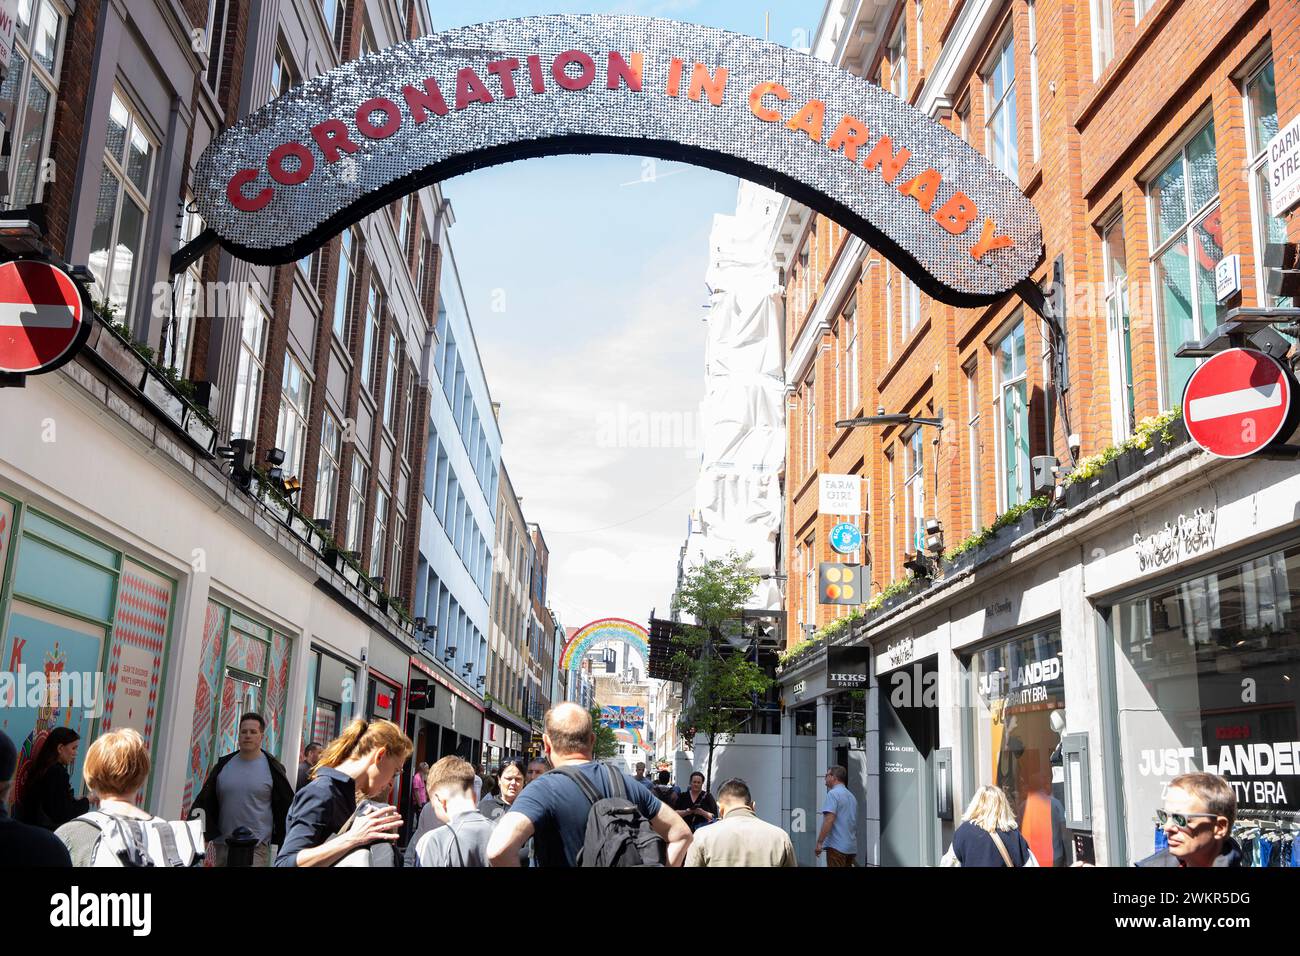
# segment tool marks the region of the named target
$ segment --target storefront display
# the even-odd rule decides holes
[[[357,677],[356,669],[329,653],[313,646],[308,666],[308,692],[303,724],[304,732],[302,747],[313,742],[324,745],[336,737],[353,716]]]
[[[8,566],[11,579],[3,590],[5,630],[0,648],[8,681],[0,681],[0,727],[21,749],[14,796],[21,795],[28,765],[51,729],[68,726],[87,741],[112,728],[133,727],[153,750],[176,582],[73,528],[40,513],[0,498],[0,584]],[[87,747],[83,746],[70,773],[75,791],[82,791],[81,772]],[[152,778],[136,797],[146,800]]]
[[[216,601],[209,601],[206,613],[186,785],[183,802],[186,812],[216,759],[237,749],[240,716],[251,711],[260,714],[266,722],[263,749],[277,757],[282,757],[282,735],[292,643],[289,638]]]
[[[1130,855],[1139,857],[1152,851],[1156,838],[1153,814],[1163,803],[1165,788],[1173,777],[1193,770],[1222,774],[1234,788],[1238,803],[1238,837],[1300,820],[1300,545],[1256,555],[1164,587],[1114,607],[1111,620],[1116,643],[1114,689],[1117,704],[1126,830]]]
[[[1060,629],[1056,627],[1006,641],[974,653],[969,663],[975,747],[976,785],[998,785],[1006,794],[1017,816],[1018,825],[1042,867],[1068,865],[1069,856],[1064,807],[1064,773],[1061,755],[1061,734],[1064,728],[1065,689]]]

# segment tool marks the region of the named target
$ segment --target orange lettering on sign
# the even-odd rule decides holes
[[[981,259],[983,255],[994,249],[1005,248],[1013,246],[1014,242],[1010,237],[1003,235],[995,235],[996,225],[992,219],[985,218],[984,223],[979,241],[970,250],[972,256],[977,260]]]
[[[951,234],[957,235],[964,232],[977,215],[976,205],[963,193],[957,190],[948,201],[944,203],[933,217]]]
[[[910,157],[910,150],[904,148],[895,153],[893,149],[892,139],[888,136],[882,136],[868,153],[864,163],[865,167],[869,169],[879,166],[882,178],[886,183],[890,183],[902,169]]]
[[[810,101],[786,124],[788,129],[805,132],[813,141],[822,142],[825,108],[825,102],[815,99]]]
[[[761,102],[766,95],[774,95],[781,101],[789,101],[791,93],[782,85],[774,82],[763,82],[756,85],[749,95],[749,107],[756,117],[765,122],[773,123],[782,121],[782,116],[777,110],[764,107]]]
[[[829,149],[833,151],[842,150],[849,160],[856,162],[859,148],[867,145],[868,137],[868,130],[864,123],[853,116],[846,114],[833,132],[827,144]]]
[[[607,88],[613,90],[618,89],[620,80],[625,82],[630,90],[634,92],[642,92],[643,68],[644,55],[639,52],[632,53],[630,66],[620,52],[609,52],[607,68]]]
[[[942,179],[938,171],[932,168],[928,168],[899,187],[900,193],[914,197],[923,211],[929,212]]]
[[[684,67],[683,61],[679,58],[671,58],[667,87],[667,94],[671,97],[678,97],[680,92],[680,88]]]
[[[693,68],[688,91],[689,98],[694,101],[700,101],[702,93],[707,93],[710,101],[715,106],[721,106],[729,71],[724,67],[718,67],[715,74],[711,75],[707,67],[697,62]]]

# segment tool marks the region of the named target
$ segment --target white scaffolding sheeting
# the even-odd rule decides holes
[[[783,503],[779,479],[785,452],[785,392],[779,276],[768,254],[768,244],[782,198],[777,193],[747,182],[740,183],[735,215],[716,215],[710,239],[711,253],[707,281],[713,293],[707,320],[705,396],[701,404],[701,468],[685,558],[687,566],[732,552],[753,552],[752,566],[762,575],[776,575],[776,540],[782,525]],[[764,578],[748,606],[753,609],[779,610],[783,604],[777,580]]]

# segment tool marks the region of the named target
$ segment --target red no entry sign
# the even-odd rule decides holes
[[[16,261],[0,265],[0,373],[33,374],[51,370],[68,359],[88,328],[89,316],[78,287],[66,273],[49,263],[37,261]]]
[[[1189,436],[1204,450],[1219,457],[1240,458],[1259,452],[1275,440],[1286,439],[1295,428],[1295,390],[1292,377],[1283,364],[1265,353],[1253,349],[1235,348],[1214,355],[1197,368],[1190,378],[1184,392],[1182,409]]]

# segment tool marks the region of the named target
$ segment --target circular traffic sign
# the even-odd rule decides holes
[[[18,260],[0,265],[0,373],[33,374],[49,371],[66,361],[88,330],[89,311],[84,306],[80,289],[64,271],[48,263],[35,260]]]
[[[1279,438],[1286,439],[1296,426],[1295,386],[1289,370],[1273,357],[1254,349],[1233,348],[1210,357],[1193,372],[1184,390],[1182,410],[1189,436],[1203,449],[1213,455],[1225,458],[1242,458],[1258,452]]]
[[[847,522],[840,522],[833,527],[830,533],[830,544],[835,551],[842,554],[852,553],[860,546],[862,538],[861,532],[854,524]]]

